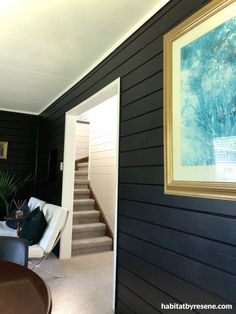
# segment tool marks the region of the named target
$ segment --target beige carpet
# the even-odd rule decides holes
[[[59,260],[53,255],[50,256],[48,260],[46,260],[42,267],[56,274],[65,276],[64,278],[54,279],[50,276],[40,271],[38,273],[47,283],[51,289],[53,304],[52,314],[112,314],[113,282],[113,252],[105,252],[101,253],[91,254],[73,257],[67,260]]]

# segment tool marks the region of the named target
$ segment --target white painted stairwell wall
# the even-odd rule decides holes
[[[76,160],[81,158],[88,157],[89,155],[89,123],[85,123],[77,122],[76,127]]]
[[[117,123],[117,96],[112,97],[83,114],[78,118],[81,120],[85,120],[90,122],[90,152],[89,159],[90,157],[89,175],[90,183],[101,206],[112,230],[114,233],[114,223],[116,200],[116,173],[117,169],[116,165],[117,159],[117,142],[118,138],[117,134],[118,130]]]

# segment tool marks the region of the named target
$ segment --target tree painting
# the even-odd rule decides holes
[[[181,50],[181,100],[182,104],[181,113],[181,134],[182,140],[181,144],[182,162],[182,166],[207,166],[216,164],[217,155],[215,143],[219,143],[220,139],[229,140],[231,151],[236,151],[236,18],[232,18],[185,46]],[[236,163],[236,152],[231,158],[231,162]]]

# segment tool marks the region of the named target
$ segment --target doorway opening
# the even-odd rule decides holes
[[[75,171],[76,149],[76,133],[77,121],[88,122],[88,117],[93,120],[95,126],[91,127],[90,138],[89,151],[88,178],[100,195],[102,190],[106,190],[105,184],[101,189],[101,182],[98,184],[99,172],[102,168],[105,169],[105,164],[104,159],[108,158],[112,165],[110,169],[112,175],[100,174],[100,179],[106,177],[112,177],[113,183],[114,198],[113,203],[113,213],[104,210],[107,219],[110,223],[113,235],[113,310],[115,305],[115,293],[117,242],[117,213],[118,191],[118,169],[119,135],[120,89],[120,78],[113,82],[88,99],[71,110],[66,113],[64,148],[63,175],[62,196],[62,206],[69,208],[69,216],[67,225],[61,239],[60,246],[60,259],[70,258],[72,254],[72,240],[73,218]],[[104,134],[104,138],[99,138],[98,133],[103,134],[106,130],[96,130],[99,123],[110,127],[110,131],[113,126],[115,141],[113,144],[113,162],[105,152],[108,152],[110,148],[106,140],[111,140],[112,135]],[[112,119],[105,115],[104,107],[111,101],[114,105],[112,112],[117,123],[111,123]],[[103,153],[98,151],[103,143],[106,145]],[[99,111],[99,104],[101,106]]]

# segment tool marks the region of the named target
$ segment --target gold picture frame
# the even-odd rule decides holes
[[[7,159],[8,143],[9,142],[0,141],[0,159]]]
[[[170,31],[164,37],[164,180],[164,192],[168,194],[211,198],[236,199],[236,107],[235,103],[236,93],[233,89],[236,83],[236,54],[235,50],[236,36],[236,0],[214,0]]]

